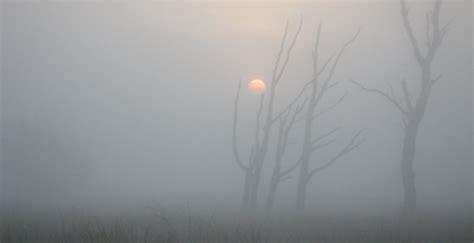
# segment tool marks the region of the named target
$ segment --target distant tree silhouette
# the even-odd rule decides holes
[[[400,101],[392,91],[388,93],[378,89],[369,88],[355,81],[353,82],[365,91],[376,94],[384,98],[400,112],[404,127],[404,134],[401,163],[401,175],[403,183],[404,196],[403,205],[403,214],[406,216],[414,215],[416,210],[417,196],[415,182],[415,175],[413,167],[416,150],[416,143],[419,130],[420,124],[423,119],[433,86],[439,80],[441,76],[433,78],[432,69],[432,64],[448,30],[448,24],[440,28],[440,15],[442,4],[442,0],[436,0],[432,11],[429,11],[426,15],[426,30],[425,51],[420,48],[419,41],[415,35],[409,19],[409,9],[407,8],[405,0],[401,0],[400,2],[403,25],[408,37],[413,50],[413,55],[417,62],[420,73],[420,77],[418,80],[420,89],[416,95],[414,91],[410,91],[406,81],[401,81],[401,88],[403,101]]]

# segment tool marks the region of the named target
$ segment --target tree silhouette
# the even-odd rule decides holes
[[[333,81],[333,78],[338,66],[340,59],[343,55],[348,47],[356,40],[360,32],[360,30],[348,41],[344,45],[338,52],[336,56],[329,58],[324,64],[320,66],[319,48],[322,25],[319,24],[316,36],[314,47],[312,54],[313,64],[313,72],[311,80],[303,87],[309,91],[308,104],[304,116],[304,130],[301,155],[299,159],[299,173],[297,185],[296,200],[296,209],[304,209],[307,195],[307,186],[312,177],[317,173],[329,167],[337,161],[343,156],[358,147],[363,142],[359,139],[362,133],[362,130],[356,133],[345,147],[340,150],[334,157],[314,169],[311,168],[312,156],[314,152],[331,144],[334,141],[324,141],[329,137],[335,133],[338,129],[332,130],[318,137],[314,137],[313,133],[315,120],[322,114],[338,105],[343,100],[344,96],[333,106],[322,110],[319,114],[316,109],[320,106],[322,100],[331,88],[335,87],[337,83]]]
[[[297,121],[297,119],[304,109],[307,99],[303,100],[301,103],[297,104],[301,97],[304,92],[304,89],[302,89],[298,96],[275,118],[279,120],[278,127],[278,131],[273,172],[270,180],[269,191],[266,202],[266,209],[267,213],[270,213],[274,206],[274,203],[279,183],[285,181],[289,179],[292,172],[298,168],[299,162],[294,163],[292,166],[282,171],[282,164],[285,153],[287,149],[288,143],[288,138],[290,133],[294,126]]]
[[[287,22],[274,66],[268,94],[268,101],[264,107],[265,95],[261,96],[258,110],[256,116],[254,143],[251,147],[248,162],[244,163],[239,154],[237,146],[237,133],[238,111],[238,105],[240,96],[241,84],[241,79],[239,82],[236,96],[234,106],[233,133],[233,151],[234,159],[239,167],[243,172],[245,176],[241,208],[245,211],[253,211],[257,209],[258,194],[263,166],[268,150],[270,139],[271,130],[276,120],[274,116],[274,105],[277,88],[288,65],[291,55],[294,46],[301,30],[303,21],[301,17],[296,33],[290,39],[288,36],[289,23]]]
[[[420,124],[423,119],[426,109],[434,85],[441,77],[432,78],[432,64],[448,30],[448,24],[440,28],[440,15],[442,4],[442,0],[436,0],[432,11],[427,12],[426,17],[426,41],[425,39],[426,50],[424,51],[420,48],[419,41],[416,37],[409,19],[409,12],[405,0],[400,0],[401,13],[404,29],[408,36],[420,73],[419,83],[420,89],[417,95],[414,95],[415,92],[409,90],[407,83],[404,79],[401,83],[403,102],[392,92],[388,93],[378,89],[369,88],[357,82],[352,81],[358,86],[365,91],[376,94],[384,98],[400,112],[404,127],[404,134],[401,163],[401,175],[403,183],[404,196],[403,205],[403,215],[408,216],[413,216],[416,210],[417,197],[415,181],[415,175],[413,167],[416,150],[416,143],[419,130]]]

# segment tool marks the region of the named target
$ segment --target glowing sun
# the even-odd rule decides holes
[[[265,85],[264,81],[257,79],[250,81],[248,85],[248,89],[252,94],[256,95],[260,95],[264,93],[266,89],[266,85]]]

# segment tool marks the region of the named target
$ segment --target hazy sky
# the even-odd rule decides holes
[[[316,25],[323,22],[322,57],[328,58],[361,27],[360,36],[344,57],[335,78],[340,84],[323,104],[329,105],[345,92],[349,95],[342,105],[319,121],[317,128],[318,135],[340,125],[343,129],[334,148],[317,155],[314,165],[336,152],[356,129],[367,128],[366,141],[360,148],[314,179],[310,184],[308,205],[329,210],[371,210],[396,208],[402,198],[399,165],[402,133],[400,117],[396,110],[379,97],[362,92],[348,81],[353,79],[370,86],[387,90],[389,83],[400,92],[399,81],[406,78],[412,90],[416,90],[418,74],[408,41],[401,24],[398,1],[317,1],[301,3],[252,2],[93,2],[24,2],[2,1],[2,111],[3,187],[7,201],[21,208],[48,207],[76,208],[144,205],[154,201],[166,204],[184,204],[188,201],[197,206],[239,208],[243,176],[233,161],[231,145],[232,106],[238,80],[269,79],[286,20],[290,22],[290,31],[295,31],[299,16],[304,18],[303,28],[277,96],[277,107],[281,108],[311,76],[311,51]],[[470,205],[472,189],[472,23],[471,1],[449,1],[444,5],[442,21],[451,23],[450,31],[437,59],[433,73],[444,75],[435,88],[420,132],[416,162],[417,180],[422,206],[451,210]],[[243,90],[239,139],[241,152],[248,153],[258,98]],[[424,38],[424,12],[432,4],[411,1],[410,12],[418,37]],[[281,187],[276,205],[287,206],[293,204],[296,185],[294,178]],[[293,163],[299,148],[294,144],[284,164]],[[290,139],[298,144],[302,133],[297,129]],[[267,175],[264,181],[261,199],[266,196]],[[266,164],[271,165],[271,155]]]

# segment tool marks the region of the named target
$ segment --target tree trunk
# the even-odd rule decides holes
[[[250,211],[256,211],[258,204],[258,194],[263,166],[267,152],[269,144],[272,123],[273,111],[273,107],[275,92],[275,88],[273,85],[270,92],[270,99],[268,105],[267,112],[267,116],[264,125],[262,142],[261,142],[259,150],[256,153],[256,157],[254,161],[255,165],[255,169],[251,178],[250,185],[250,189],[248,206]]]
[[[412,111],[408,115],[405,130],[402,154],[401,169],[401,173],[403,184],[404,195],[403,206],[403,215],[409,218],[413,216],[416,211],[417,198],[414,169],[414,158],[416,151],[416,142],[420,123],[424,116],[431,91],[431,76],[430,78],[431,68],[429,64],[424,64],[422,67],[422,71],[421,75],[422,83],[421,91],[417,102]]]
[[[266,214],[270,213],[273,208],[277,190],[280,181],[281,165],[283,157],[281,148],[277,148],[280,150],[277,153],[275,160],[275,164],[270,182],[269,190],[265,206],[266,208]],[[278,142],[279,146],[282,142],[282,136],[279,136]]]
[[[278,185],[279,181],[278,182],[278,178],[272,177],[270,184],[269,191],[266,203],[266,213],[269,214],[272,210],[274,206],[274,202]]]
[[[258,206],[258,193],[260,185],[261,171],[261,169],[257,169],[258,171],[254,173],[254,174],[251,179],[250,185],[249,200],[248,204],[249,206],[249,210],[252,211],[256,211]]]
[[[245,175],[244,188],[242,196],[241,209],[243,211],[248,211],[250,207],[249,203],[250,195],[251,182],[252,178],[252,174],[250,171],[246,171]]]
[[[258,198],[258,191],[259,187],[260,173],[255,175],[254,175],[251,181],[251,184],[249,196],[249,201],[248,203],[249,207],[249,211],[253,212],[257,210]]]
[[[305,209],[306,193],[307,180],[305,179],[303,180],[299,180],[298,185],[297,192],[296,205],[296,209],[299,210],[303,210]],[[300,178],[306,178],[306,176],[302,177]],[[305,173],[304,171],[303,173]]]
[[[298,179],[297,191],[296,196],[296,209],[299,210],[303,210],[305,209],[305,205],[307,189],[308,179],[309,174],[309,170],[310,152],[311,154],[310,148],[306,146],[304,149],[301,162],[299,178]]]
[[[315,110],[317,103],[316,97],[317,91],[317,83],[313,83],[312,86],[311,100],[308,106],[305,121],[304,135],[300,171],[298,181],[296,199],[296,210],[302,210],[305,208],[306,194],[306,189],[308,181],[309,171],[309,166],[312,150],[312,142],[313,122],[313,118]]]
[[[411,216],[415,214],[416,208],[417,197],[416,190],[414,168],[414,159],[416,148],[416,138],[418,131],[418,127],[416,122],[411,121],[407,126],[405,130],[405,134],[403,146],[401,166],[401,173],[403,184],[404,195],[403,208],[403,216]]]

